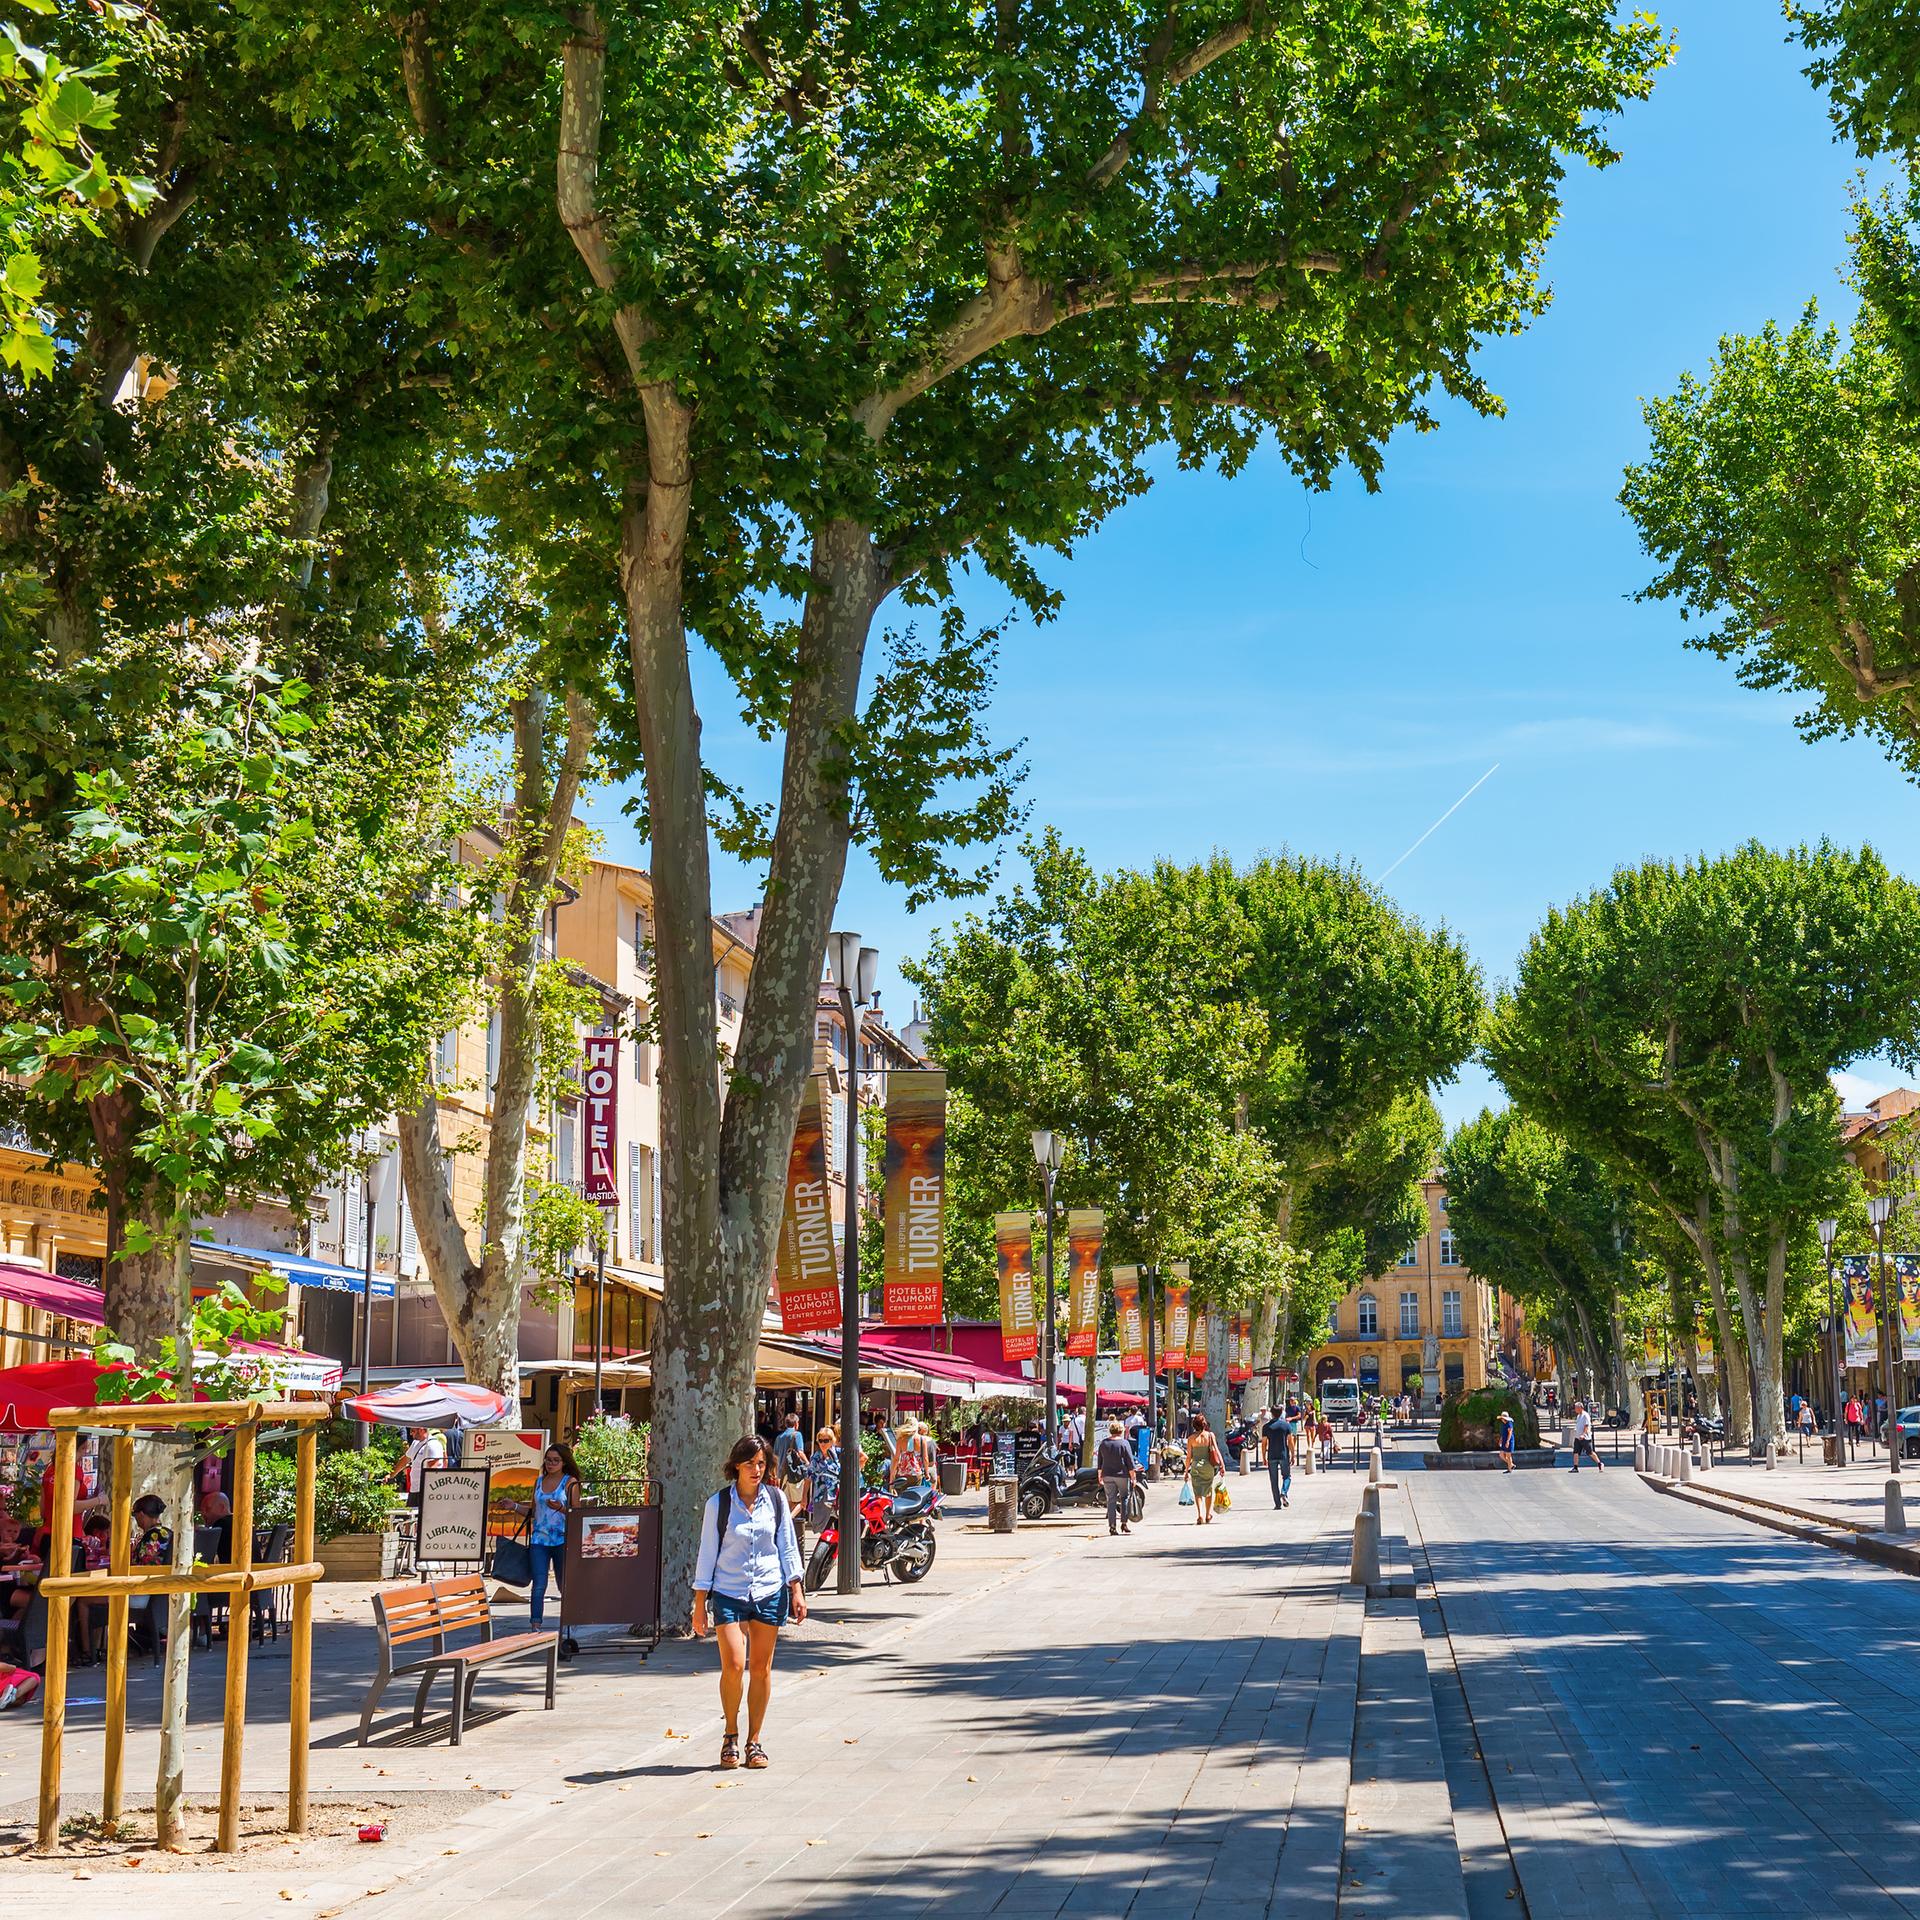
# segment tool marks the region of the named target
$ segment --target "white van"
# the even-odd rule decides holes
[[[1360,1390],[1358,1380],[1348,1377],[1339,1377],[1322,1382],[1318,1389],[1318,1397],[1323,1414],[1331,1423],[1357,1425],[1360,1412]]]

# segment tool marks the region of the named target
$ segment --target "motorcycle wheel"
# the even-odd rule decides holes
[[[904,1583],[916,1583],[925,1577],[933,1565],[937,1543],[932,1532],[928,1531],[904,1540],[891,1565],[891,1572]]]
[[[1022,1518],[1033,1521],[1046,1516],[1049,1504],[1043,1491],[1037,1488],[1022,1491],[1019,1497],[1019,1512]]]
[[[813,1547],[805,1569],[803,1584],[805,1592],[814,1593],[821,1589],[834,1562],[836,1547],[825,1539],[817,1539]]]

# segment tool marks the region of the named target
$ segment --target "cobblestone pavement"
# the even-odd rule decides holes
[[[1920,1912],[1920,1583],[1656,1494],[1630,1472],[1406,1476],[1449,1638],[1526,1901],[1536,1920],[1654,1915],[1697,1920],[1783,1915],[1862,1916]]]

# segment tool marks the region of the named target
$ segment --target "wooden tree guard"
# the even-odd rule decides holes
[[[282,1586],[292,1586],[288,1831],[306,1831],[313,1584],[324,1570],[314,1558],[314,1508],[318,1429],[331,1415],[323,1402],[238,1402],[154,1403],[58,1409],[48,1417],[55,1436],[53,1512],[49,1518],[49,1557],[72,1539],[75,1452],[79,1433],[90,1431],[112,1435],[113,1463],[109,1570],[44,1576],[48,1621],[37,1845],[42,1852],[58,1849],[70,1610],[75,1600],[105,1599],[108,1613],[102,1825],[111,1831],[121,1817],[126,1701],[127,1629],[132,1601],[157,1595],[220,1593],[228,1595],[227,1669],[217,1850],[230,1853],[238,1848],[252,1593]],[[233,1429],[232,1560],[224,1566],[196,1566],[184,1575],[164,1567],[136,1573],[130,1566],[134,1432],[137,1430]],[[254,1569],[252,1547],[256,1446],[262,1425],[296,1426],[296,1526],[289,1564]]]

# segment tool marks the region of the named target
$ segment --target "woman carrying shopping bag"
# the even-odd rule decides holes
[[[1193,1413],[1186,1448],[1186,1457],[1196,1512],[1196,1524],[1208,1524],[1212,1520],[1216,1480],[1225,1474],[1225,1464],[1205,1414],[1197,1410]]]

